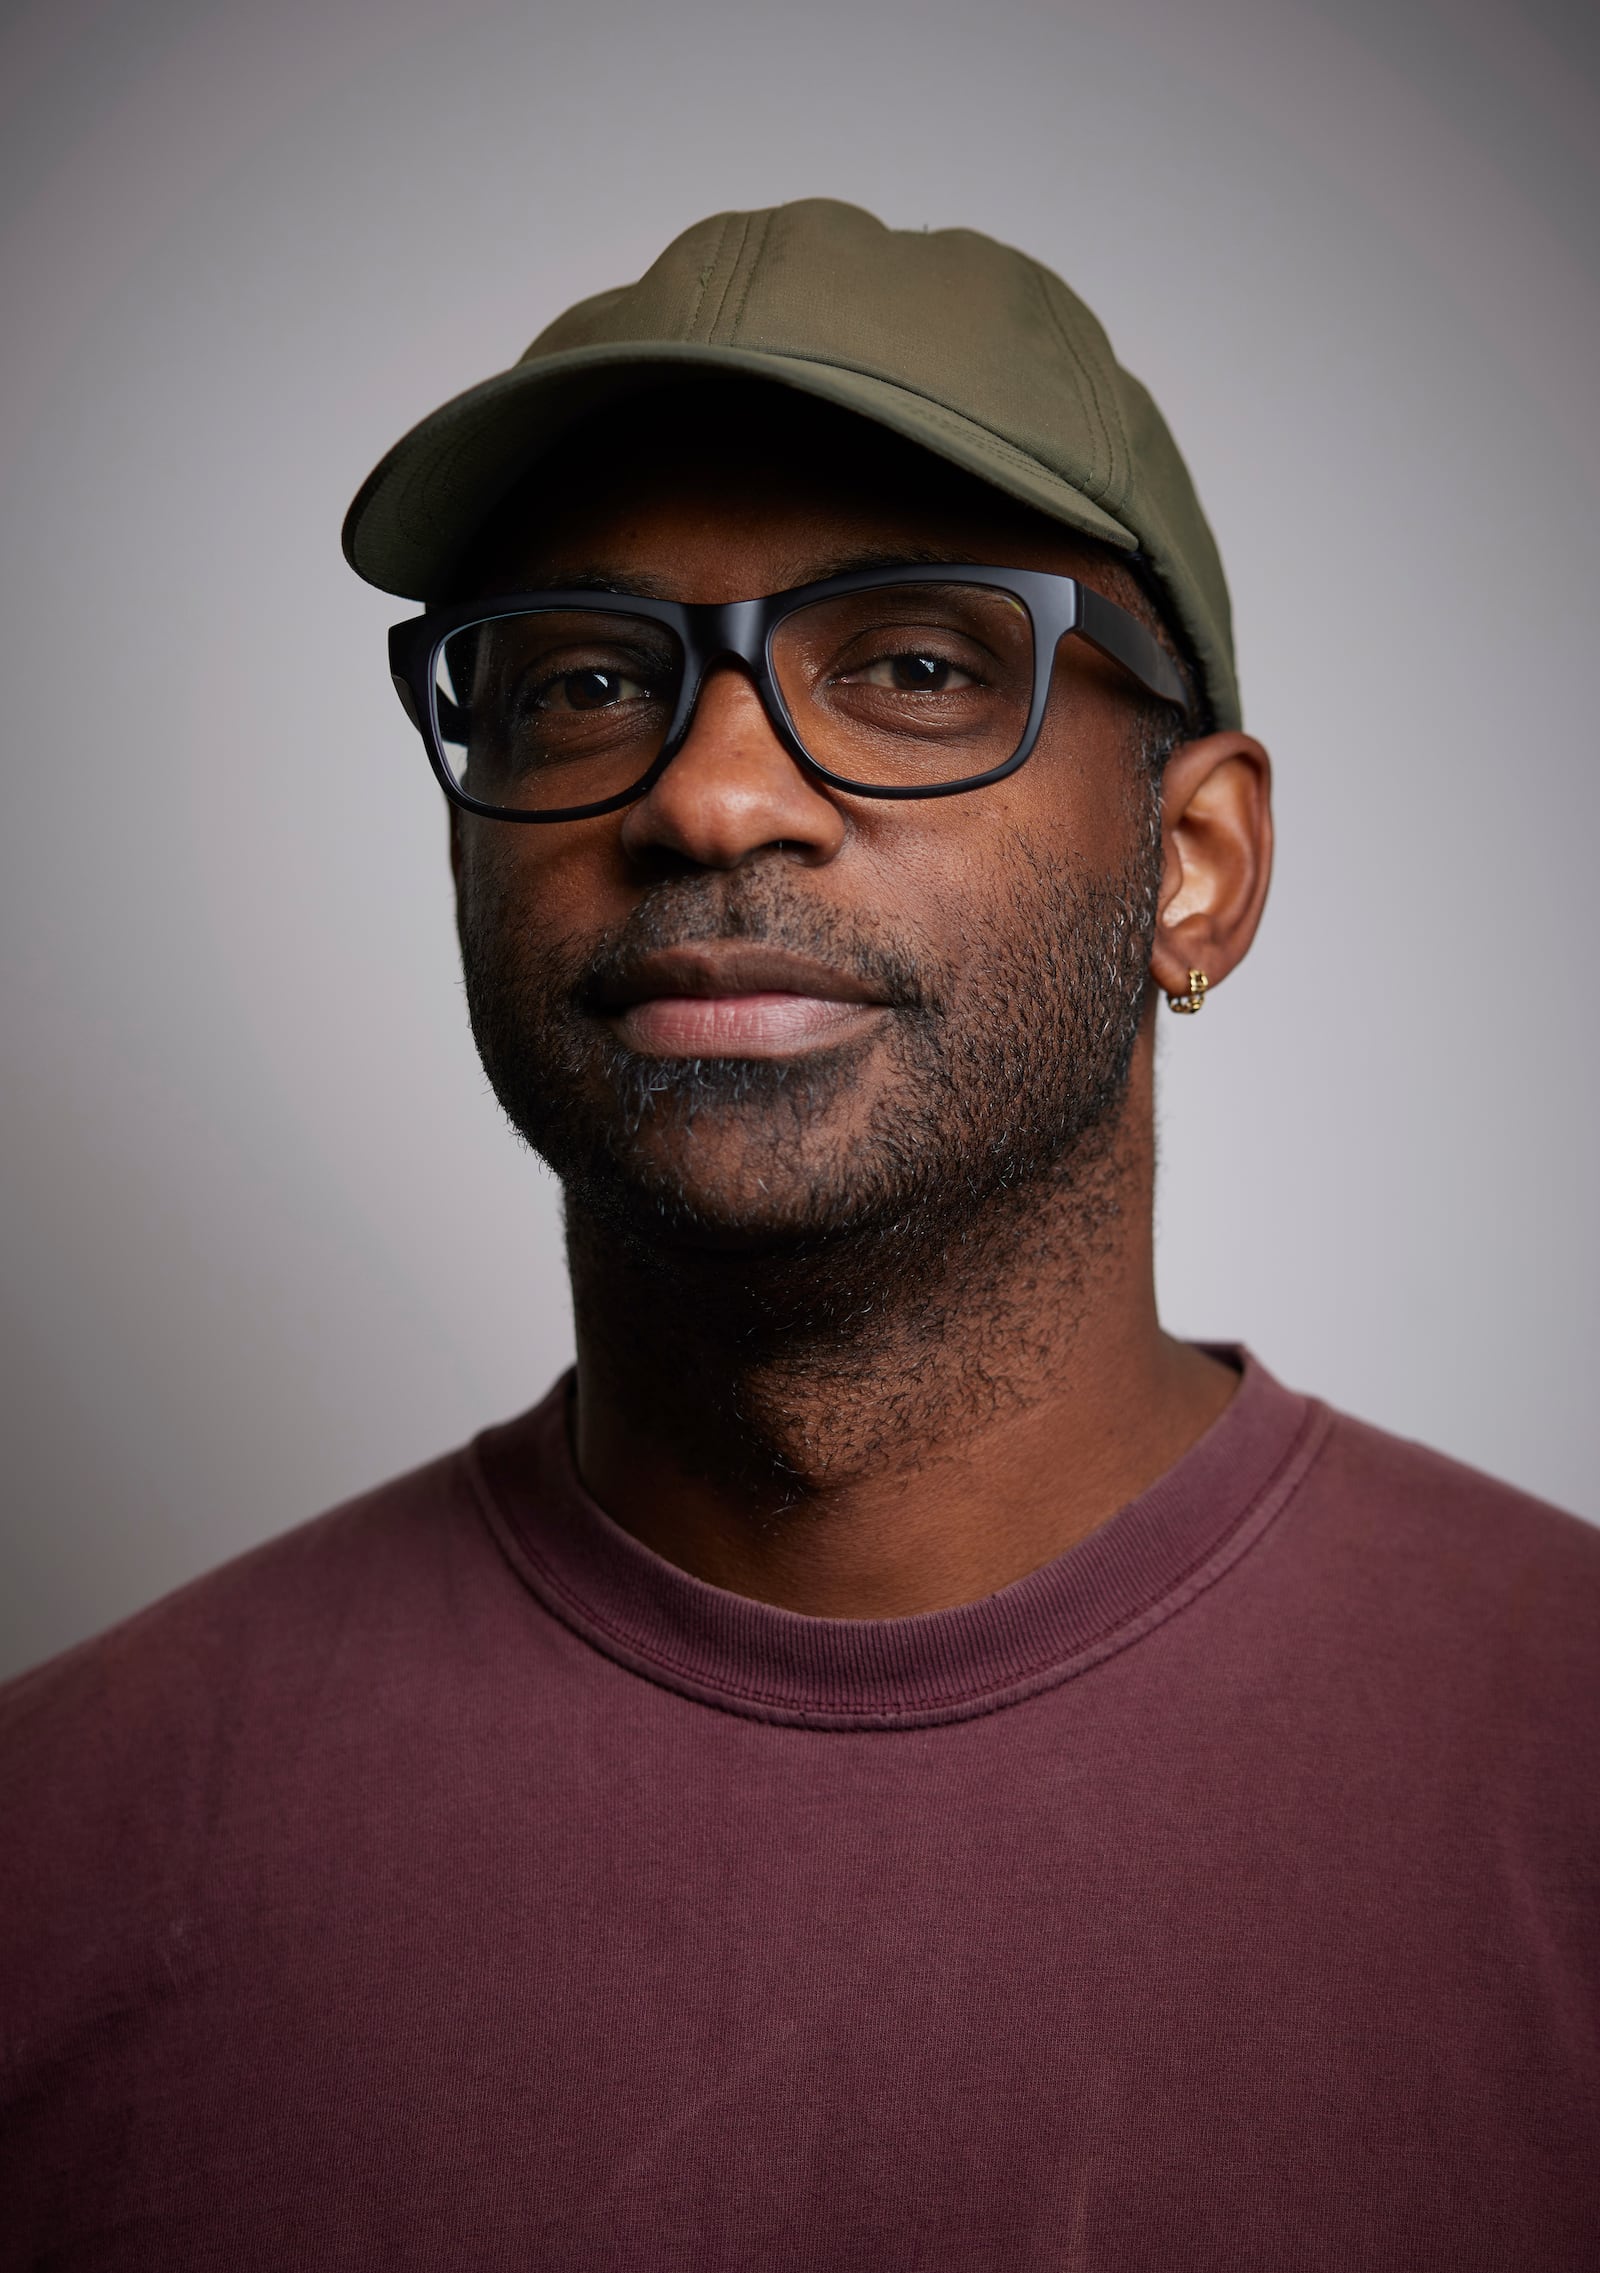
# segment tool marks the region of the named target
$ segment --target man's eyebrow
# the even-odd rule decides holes
[[[820,581],[833,576],[892,569],[903,566],[952,566],[975,565],[970,547],[943,547],[899,543],[891,547],[863,547],[832,555],[812,567],[806,581]]]
[[[553,571],[535,575],[524,588],[531,591],[561,591],[590,592],[622,597],[635,596],[668,599],[674,597],[664,580],[642,570],[633,570],[626,573],[604,566],[591,565],[579,568],[562,567]]]

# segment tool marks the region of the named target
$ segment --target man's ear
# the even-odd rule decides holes
[[[1266,898],[1272,864],[1271,762],[1261,743],[1240,731],[1211,734],[1179,746],[1168,762],[1162,784],[1163,870],[1151,971],[1157,983],[1168,995],[1188,994],[1191,971],[1202,971],[1212,985],[1224,978],[1239,964],[1254,938]]]

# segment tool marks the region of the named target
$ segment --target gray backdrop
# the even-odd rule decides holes
[[[1236,593],[1248,717],[1280,760],[1282,864],[1256,955],[1197,1020],[1162,1033],[1161,1279],[1171,1325],[1250,1341],[1283,1378],[1596,1515],[1593,872],[1600,837],[1593,613],[1600,572],[1597,54],[1577,10],[1473,0],[813,0],[272,2],[39,0],[0,28],[0,484],[8,818],[4,833],[7,1499],[0,1668],[67,1644],[210,1564],[528,1403],[566,1360],[570,1327],[553,1190],[499,1123],[467,1038],[451,928],[443,806],[385,680],[381,633],[399,609],[350,578],[336,548],[342,507],[371,462],[416,415],[505,361],[569,299],[632,275],[702,212],[830,192],[903,225],[973,223],[1045,257],[1085,294],[1170,414],[1216,523]]]

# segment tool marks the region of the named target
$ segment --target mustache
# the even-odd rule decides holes
[[[571,996],[583,1011],[598,1012],[650,954],[715,941],[735,941],[811,958],[868,985],[880,999],[899,1010],[937,1013],[943,1006],[943,993],[925,955],[919,957],[905,942],[850,921],[771,876],[669,878],[654,887],[622,923],[587,941],[572,973]]]

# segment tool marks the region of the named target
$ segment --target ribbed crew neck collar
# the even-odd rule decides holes
[[[897,1728],[955,1720],[999,1709],[1081,1672],[1148,1633],[1223,1575],[1284,1507],[1315,1456],[1327,1423],[1325,1409],[1286,1390],[1249,1356],[1228,1352],[1243,1367],[1241,1384],[1221,1417],[1157,1483],[1064,1554],[993,1595],[951,1609],[884,1621],[804,1617],[707,1584],[664,1560],[624,1531],[591,1499],[576,1474],[567,1429],[568,1376],[529,1414],[483,1434],[465,1454],[469,1477],[491,1528],[515,1570],[553,1615],[597,1649],[632,1672],[710,1705],[768,1721],[833,1729]]]

